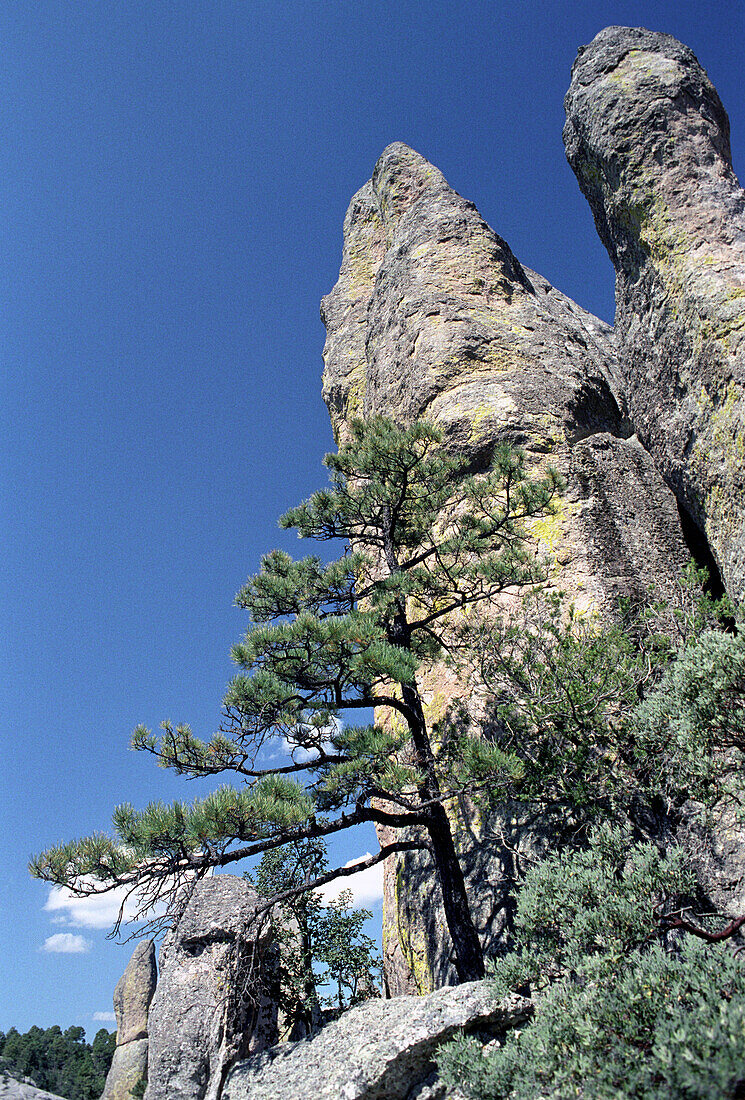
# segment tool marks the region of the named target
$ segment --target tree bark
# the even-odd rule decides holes
[[[450,823],[443,807],[437,804],[431,811],[431,822],[426,826],[431,842],[432,852],[442,893],[446,920],[453,944],[456,970],[460,982],[479,980],[485,976],[483,953],[477,932],[472,919],[463,873],[454,845]]]
[[[455,967],[460,982],[479,980],[485,976],[483,952],[471,914],[471,909],[460,861],[456,852],[450,823],[442,803],[436,802],[427,810],[425,827],[429,836],[434,863],[442,894],[446,921],[453,945]],[[415,718],[410,726],[416,763],[424,775],[419,792],[424,801],[436,799],[441,793],[436,773],[434,756],[428,734],[421,699],[416,685],[402,685],[403,698]]]
[[[442,894],[446,922],[452,939],[456,971],[460,982],[479,980],[485,976],[483,952],[472,917],[462,869],[456,852],[449,820],[441,802],[435,802],[427,811],[426,829],[430,839],[433,858]],[[440,797],[441,790],[437,775],[435,761],[418,686],[415,681],[410,684],[401,683],[403,701],[409,712],[408,722],[411,734],[415,762],[422,775],[418,793],[426,803]],[[406,649],[411,649],[411,626],[407,618],[405,600],[401,600],[389,628],[389,641]],[[392,574],[400,571],[393,538],[390,511],[385,511],[384,550],[387,565]]]

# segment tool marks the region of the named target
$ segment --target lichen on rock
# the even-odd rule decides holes
[[[740,600],[745,594],[745,197],[732,169],[728,118],[717,92],[691,50],[670,36],[640,28],[608,27],[578,53],[565,103],[567,117],[564,134],[567,157],[592,208],[597,228],[616,269],[616,328],[624,388],[634,428],[665,478],[706,535],[731,596]]]
[[[444,429],[447,446],[467,457],[474,469],[485,468],[500,441],[524,448],[531,467],[554,464],[566,478],[567,489],[554,514],[533,524],[536,553],[552,555],[551,581],[585,609],[604,615],[613,614],[620,596],[645,599],[650,589],[669,594],[688,557],[674,500],[644,449],[633,438],[620,393],[621,372],[612,330],[520,263],[504,240],[483,221],[474,205],[455,193],[439,171],[406,145],[395,143],[383,150],[370,180],[354,195],[345,219],[342,267],[337,284],[321,303],[326,329],[324,391],[337,438],[345,439],[351,417],[381,413],[403,423],[424,415]],[[424,993],[456,979],[438,889],[426,855],[407,853],[386,863],[384,893],[384,951],[387,988],[391,994]],[[456,811],[455,827],[479,929],[488,948],[500,937],[510,916],[506,890],[516,857],[500,842],[505,821],[492,820],[492,843],[474,834],[475,806],[463,803]],[[443,715],[463,685],[439,665],[425,673],[421,686]],[[517,846],[531,856],[546,840],[523,831]]]

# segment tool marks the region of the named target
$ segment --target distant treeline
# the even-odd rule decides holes
[[[69,1027],[64,1032],[56,1025],[45,1030],[35,1026],[22,1035],[13,1027],[6,1033],[0,1032],[0,1069],[6,1069],[14,1076],[31,1078],[39,1088],[51,1092],[69,1100],[98,1100],[103,1090],[107,1073],[111,1063],[116,1043],[116,1032],[111,1033],[104,1029],[98,1030],[91,1044],[85,1041],[85,1030],[81,1027]]]

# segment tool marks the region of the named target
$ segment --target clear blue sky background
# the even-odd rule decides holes
[[[344,210],[386,144],[403,139],[430,159],[526,262],[587,308],[612,320],[612,271],[561,147],[562,102],[576,48],[612,22],[672,32],[693,48],[716,84],[731,117],[736,164],[745,149],[742,86],[744,17],[740,3],[473,0],[467,4],[405,0],[145,0],[10,0],[0,6],[0,354],[2,358],[2,636],[1,1028],[80,1024],[92,1035],[132,948],[112,945],[102,932],[53,924],[45,888],[25,874],[29,854],[59,840],[107,827],[114,803],[199,793],[126,749],[132,726],[172,717],[208,735],[219,721],[219,701],[232,669],[227,654],[245,624],[231,597],[269,547],[298,545],[276,531],[276,516],[322,483],[321,457],[333,444],[320,393],[322,330],[317,305],[337,278]],[[91,948],[79,954],[41,952],[47,937],[83,934]]]

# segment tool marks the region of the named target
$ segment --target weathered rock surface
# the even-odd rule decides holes
[[[148,1018],[149,1008],[156,988],[157,974],[154,944],[152,940],[143,940],[137,946],[115,990],[113,999],[117,1026],[117,1044],[108,1074],[101,1100],[131,1100],[133,1089],[146,1077],[148,1058]]]
[[[337,284],[321,304],[326,328],[324,393],[337,437],[343,437],[350,417],[382,412],[404,423],[424,414],[444,428],[450,447],[468,455],[476,467],[488,461],[498,441],[523,446],[534,465],[552,461],[568,479],[568,491],[554,520],[535,526],[536,536],[570,568],[556,578],[583,604],[604,609],[615,606],[618,595],[643,596],[652,585],[662,592],[687,559],[673,498],[637,443],[614,395],[620,372],[612,330],[553,288],[545,279],[522,266],[506,244],[481,218],[475,207],[452,190],[438,170],[408,147],[398,142],[384,150],[368,183],[353,198],[345,219],[342,267]],[[599,541],[607,542],[609,529],[624,543],[611,560],[597,553]],[[609,458],[625,470],[617,485],[608,477]],[[644,517],[633,519],[638,500]]]
[[[131,1100],[133,1090],[147,1075],[147,1019],[157,980],[157,969],[155,963],[155,946],[152,939],[144,939],[134,949],[132,957],[113,991],[113,1010],[117,1017],[117,1047],[113,1055],[100,1100]]]
[[[17,1079],[4,1070],[0,1070],[0,1100],[62,1100],[59,1096],[39,1089],[27,1079],[21,1080]]]
[[[146,939],[138,944],[123,975],[116,987],[113,998],[117,1027],[117,1046],[148,1037],[148,1011],[155,991],[157,980],[157,972],[154,942]]]
[[[353,198],[345,220],[343,261],[338,283],[321,304],[326,328],[324,392],[337,434],[351,416],[380,412],[408,421],[426,413],[446,429],[452,443],[477,458],[490,453],[498,439],[507,439],[543,454],[552,454],[563,436],[579,437],[601,429],[620,433],[622,419],[612,393],[611,378],[617,367],[611,329],[553,289],[546,280],[521,266],[505,242],[484,223],[475,207],[452,190],[438,170],[408,147],[398,142],[383,151],[370,181]]]
[[[404,1100],[419,1096],[443,1096],[443,1090],[437,1087],[435,1066],[437,1047],[460,1030],[498,1035],[530,1018],[531,1002],[515,995],[496,1005],[486,983],[470,983],[454,988],[441,989],[424,997],[400,997],[386,1001],[372,1000],[350,1010],[311,1039],[276,1046],[235,1066],[224,1087],[223,1100]]]
[[[161,947],[159,982],[150,1008],[147,1100],[217,1100],[227,1072],[237,1059],[277,1041],[277,1009],[271,998],[272,946],[269,923],[255,918],[259,898],[242,877],[219,875],[196,883],[188,903]]]
[[[148,1038],[138,1038],[116,1047],[114,1053],[101,1100],[132,1100],[133,1091],[147,1077],[148,1063]]]
[[[338,283],[321,304],[326,328],[324,393],[337,437],[343,440],[351,417],[382,412],[404,423],[424,414],[443,427],[450,447],[469,457],[475,468],[485,465],[500,440],[522,446],[534,467],[551,461],[568,481],[557,515],[532,527],[540,547],[556,557],[553,579],[582,608],[612,613],[620,595],[643,600],[651,590],[668,593],[688,557],[675,502],[649,455],[634,438],[617,399],[620,371],[612,329],[554,289],[545,279],[522,266],[507,244],[482,220],[475,207],[451,189],[440,172],[409,147],[396,142],[383,152],[370,179],[352,199],[344,224],[343,259]],[[384,947],[386,978],[390,994],[425,992],[455,979],[438,889],[426,855],[411,853],[389,860],[385,868]],[[479,927],[488,948],[510,918],[505,885],[516,857],[502,842],[484,845],[483,828],[503,836],[505,821],[486,823],[463,805],[455,830]],[[440,715],[462,687],[445,669],[436,669],[424,686],[431,717]],[[523,835],[528,855],[543,841]]]
[[[616,329],[624,389],[635,430],[667,480],[704,532],[719,564],[729,594],[739,599],[745,595],[745,196],[732,170],[727,115],[711,82],[691,50],[672,37],[638,28],[608,27],[578,53],[565,103],[567,117],[564,135],[568,159],[591,206],[598,231],[616,268]]]

